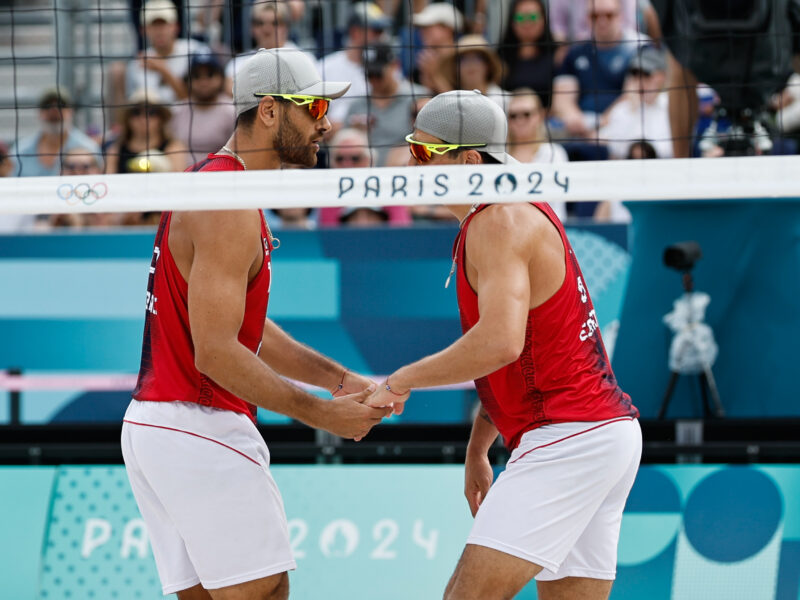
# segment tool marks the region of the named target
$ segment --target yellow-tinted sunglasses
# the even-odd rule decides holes
[[[291,94],[269,93],[255,93],[255,97],[263,97],[267,96],[281,98],[292,102],[298,106],[308,106],[309,114],[316,120],[321,120],[327,113],[331,99],[322,97]]]
[[[443,155],[451,151],[459,148],[470,147],[474,148],[487,146],[484,144],[457,144],[435,143],[427,143],[418,141],[413,139],[412,134],[408,134],[404,139],[409,145],[409,149],[411,154],[418,163],[425,163],[431,161],[432,154]]]

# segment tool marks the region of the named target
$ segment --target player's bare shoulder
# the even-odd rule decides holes
[[[198,254],[238,263],[253,262],[259,261],[262,254],[260,217],[257,210],[228,210],[226,211],[195,211],[177,212],[173,214],[170,230],[170,248],[181,271],[188,271]]]
[[[532,256],[551,245],[557,247],[561,245],[560,235],[556,227],[542,211],[527,203],[495,204],[484,209],[474,218],[470,228],[470,237],[482,246],[491,245],[502,248],[509,252],[514,252]]]

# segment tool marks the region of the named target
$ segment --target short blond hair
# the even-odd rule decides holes
[[[283,0],[263,0],[253,3],[251,9],[251,19],[255,17],[263,17],[268,18],[266,12],[272,12],[276,21],[279,25],[287,24],[290,19],[289,11],[288,7]]]

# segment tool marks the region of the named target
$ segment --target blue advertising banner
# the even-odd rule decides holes
[[[624,514],[620,541],[618,574],[611,600],[797,600],[800,595],[800,466],[705,466],[648,466],[641,469]],[[386,600],[440,597],[468,536],[471,520],[462,492],[461,466],[273,466],[272,471],[283,494],[298,571],[291,574],[292,597],[334,600]],[[144,524],[133,500],[123,466],[105,467],[0,467],[0,581],[1,597],[17,600],[62,599],[156,599],[162,595]],[[535,585],[530,585],[517,596],[518,600],[536,599]]]
[[[456,227],[450,226],[366,229],[323,229],[316,231],[276,231],[282,245],[273,254],[273,276],[268,315],[296,338],[361,373],[384,374],[448,345],[461,334],[454,286],[444,289]],[[137,373],[140,361],[147,275],[153,250],[153,232],[119,233],[70,233],[41,235],[0,236],[0,280],[11,293],[0,295],[0,339],[14,342],[0,345],[0,370],[18,366],[30,375],[41,373]],[[572,245],[580,258],[607,346],[613,343],[628,274],[627,227],[619,225],[591,225],[567,229]],[[131,397],[128,392],[83,392],[79,390],[24,391],[21,406],[21,423],[29,424],[76,422],[119,422]],[[467,421],[473,395],[440,391],[428,393],[437,399],[423,411],[409,410],[394,421],[450,423]],[[8,422],[7,394],[0,390],[0,423]],[[283,418],[263,411],[259,416],[261,422],[283,422]]]

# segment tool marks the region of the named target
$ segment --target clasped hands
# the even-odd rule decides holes
[[[364,438],[371,428],[385,418],[394,414],[401,414],[404,409],[404,405],[412,390],[400,388],[394,382],[397,378],[393,375],[389,376],[383,383],[377,384],[368,378],[346,370],[338,386],[330,391],[335,399],[342,401],[351,401],[362,405],[361,410],[368,413],[352,415],[363,423],[364,417],[368,420],[366,427],[362,426],[354,436],[350,431],[344,435],[336,431],[333,432],[339,435],[359,441]],[[368,412],[363,410],[369,408]]]

